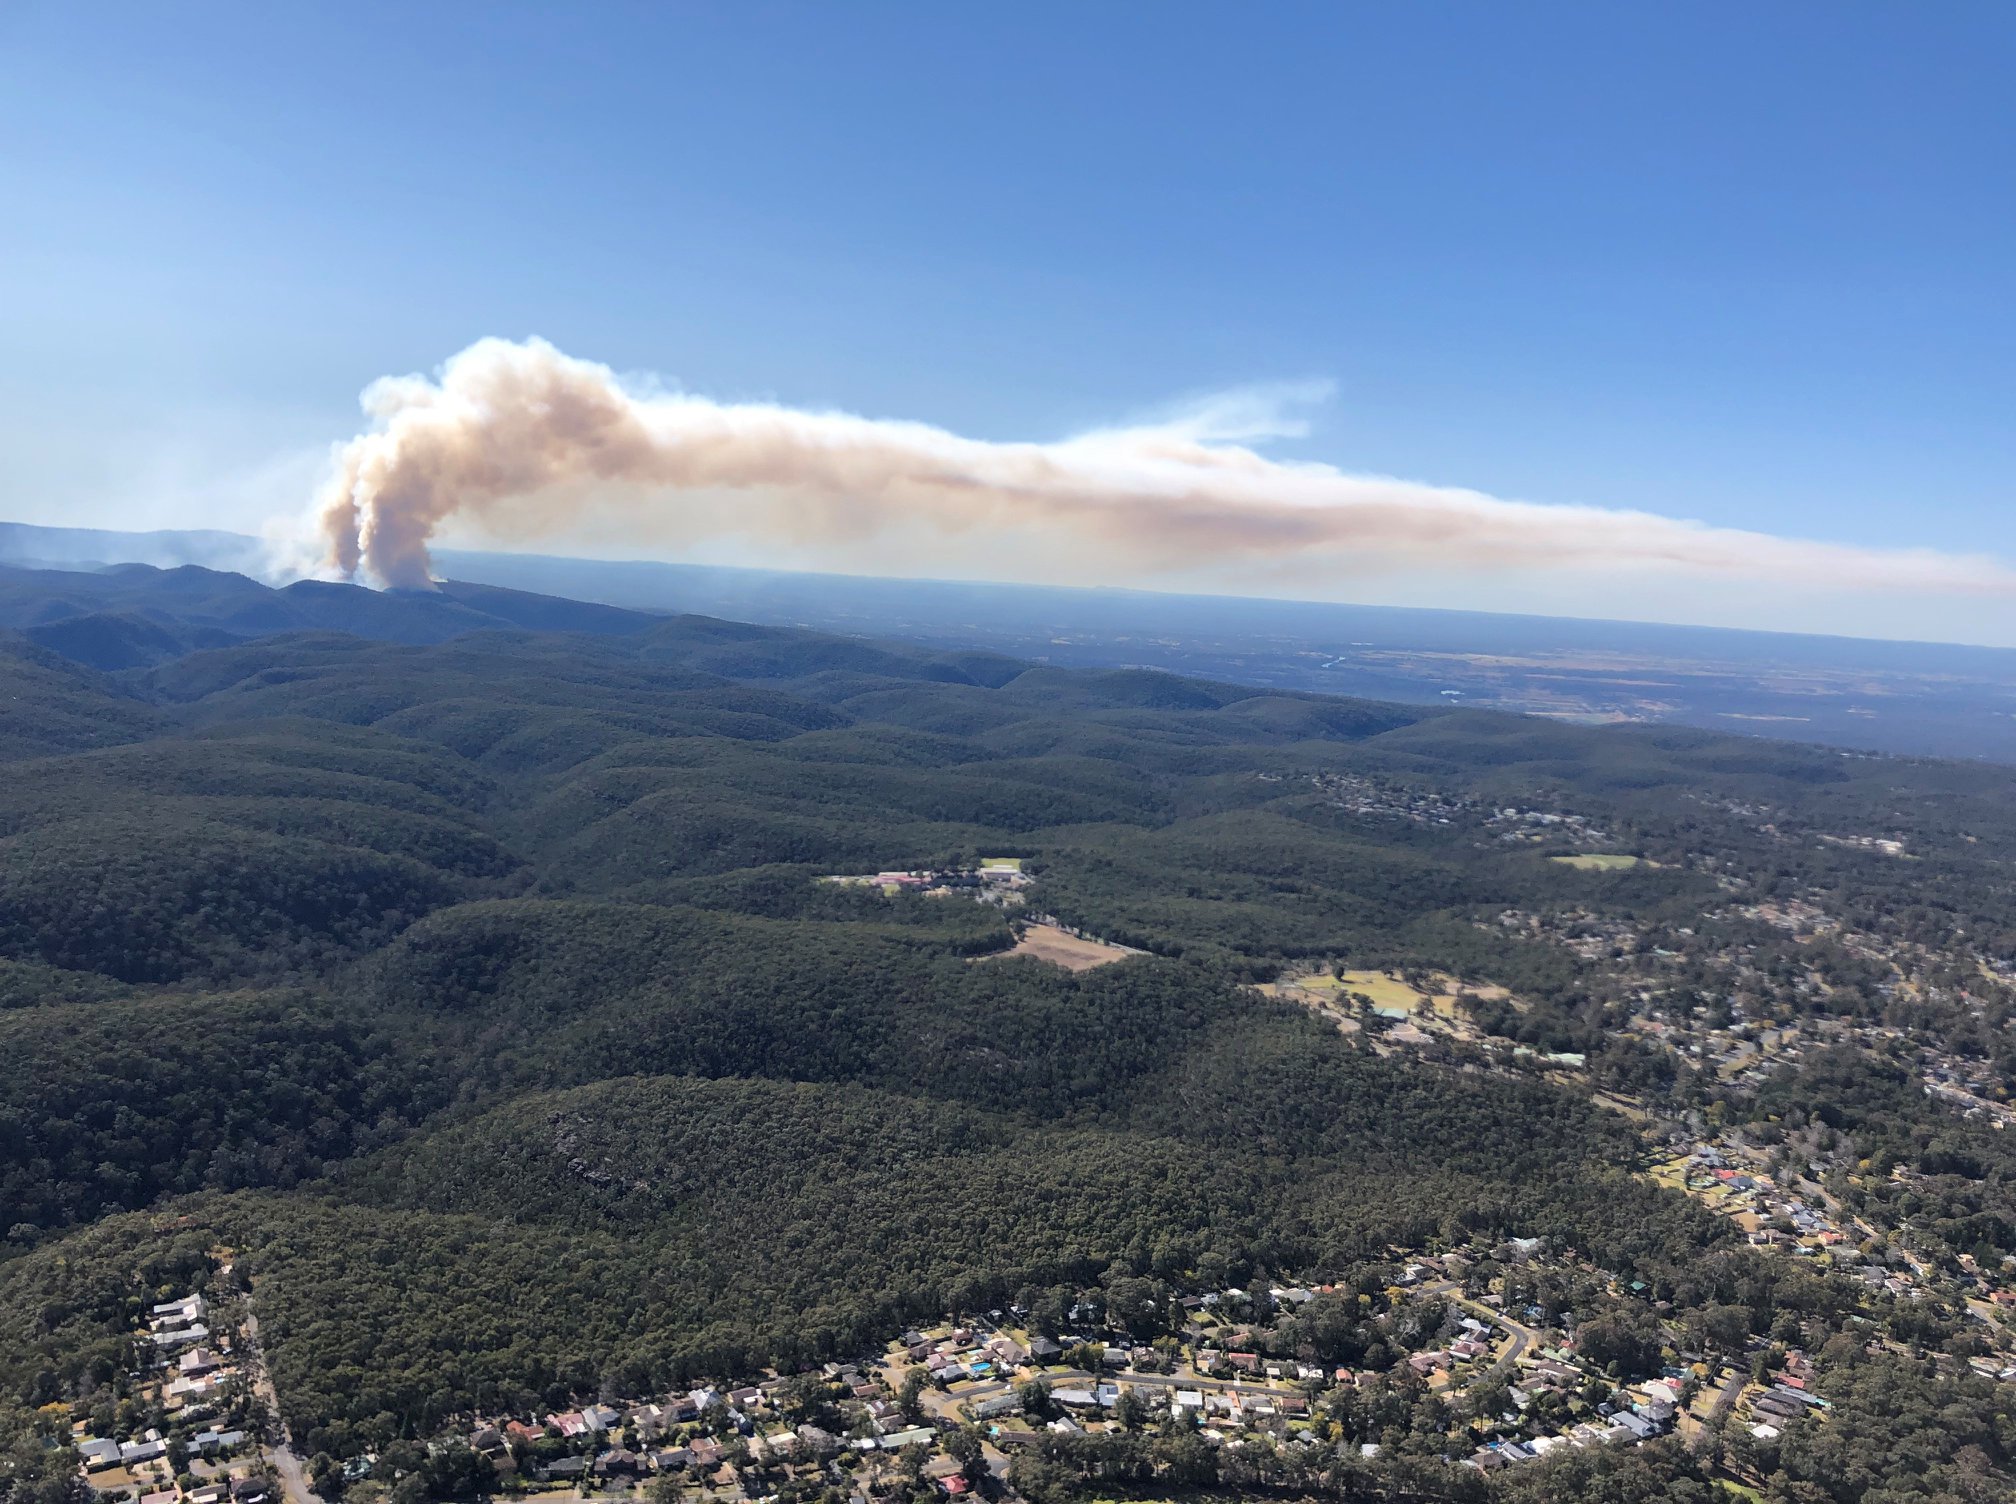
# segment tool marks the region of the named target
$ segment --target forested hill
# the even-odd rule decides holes
[[[274,588],[240,574],[189,564],[168,568],[129,564],[88,572],[0,564],[0,625],[85,666],[113,670],[154,664],[194,651],[292,631],[332,630],[375,640],[430,644],[475,631],[509,629],[619,635],[640,631],[662,618],[648,613],[487,586],[448,581],[429,591],[372,591],[356,585],[305,580]]]
[[[0,1368],[14,1487],[43,1487],[52,1402],[101,1403],[124,1383],[134,1311],[206,1272],[205,1250],[228,1245],[252,1281],[283,1410],[304,1445],[340,1457],[433,1435],[456,1416],[827,1358],[951,1310],[1141,1278],[1172,1288],[1344,1270],[1427,1244],[1540,1237],[1680,1308],[1739,1304],[1757,1334],[1845,1320],[1837,1287],[1773,1273],[1726,1222],[1640,1174],[1645,1141],[1579,1084],[1511,1054],[1515,1037],[1587,1056],[1593,1080],[1705,1113],[1710,1090],[1623,1023],[1608,951],[1538,943],[1535,926],[1626,922],[1690,934],[1709,909],[1816,895],[1907,937],[1959,932],[1997,955],[2016,951],[2016,772],[1862,757],[1675,729],[1592,730],[1506,716],[1277,693],[1137,671],[1069,672],[1014,660],[466,590],[394,598],[171,569],[122,594],[124,574],[0,576],[0,759]],[[1499,1007],[1501,1051],[1388,1048],[1252,984],[1344,969],[1455,976]],[[836,875],[968,868],[1015,857],[1030,883],[1021,909],[820,880]],[[1034,914],[1143,953],[1082,973],[1003,953]],[[1972,1238],[2007,1210],[1993,1195],[1966,1213]],[[1989,1417],[1983,1467],[2008,1462]]]

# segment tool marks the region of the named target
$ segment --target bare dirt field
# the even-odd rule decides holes
[[[1029,956],[1075,971],[1083,971],[1143,953],[1132,949],[1070,934],[1053,925],[1031,924],[1025,928],[1016,946],[998,956]]]

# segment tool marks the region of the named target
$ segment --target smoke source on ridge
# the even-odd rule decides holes
[[[1096,547],[1118,581],[1244,564],[1396,565],[1485,569],[1648,569],[1819,586],[2012,593],[2016,574],[1990,559],[1795,540],[1632,512],[1508,501],[1472,491],[1346,473],[1327,465],[1270,460],[1244,442],[1286,432],[1264,401],[1228,398],[1178,420],[1035,444],[976,441],[927,425],[627,388],[607,367],[566,356],[545,342],[484,339],[451,358],[433,380],[418,375],[377,381],[363,395],[374,426],[345,445],[317,507],[324,569],[406,588],[431,584],[428,542],[443,524],[462,516],[504,541],[551,537],[582,521],[620,522],[639,543],[681,543],[730,532],[818,545],[926,532],[1037,531],[1069,546]]]

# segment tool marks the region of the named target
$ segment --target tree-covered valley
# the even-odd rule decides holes
[[[250,1295],[281,1420],[301,1451],[341,1461],[435,1441],[467,1420],[843,1362],[953,1314],[1143,1300],[1142,1332],[1167,1335],[1181,1295],[1347,1282],[1422,1253],[1537,1247],[1566,1283],[1530,1303],[1620,1377],[1699,1351],[1734,1373],[1809,1353],[1831,1412],[1765,1431],[1717,1417],[1614,1465],[1564,1453],[1495,1474],[1464,1467],[1497,1411],[1371,1421],[1326,1388],[1281,1473],[1223,1468],[1184,1486],[1331,1497],[1710,1498],[1723,1476],[1776,1501],[2006,1498],[2016,1485],[2016,1385],[1987,1375],[2016,1241],[2016,1162],[1998,1115],[2016,1092],[2016,771],[1853,754],[1673,728],[1607,727],[1268,692],[1138,670],[1088,671],[692,617],[652,618],[490,592],[481,631],[429,598],[316,595],[308,629],[222,576],[176,570],[34,606],[67,632],[0,637],[0,1412],[5,1496],[53,1503],[73,1490],[72,1417],[135,1399],[136,1320],[191,1286]],[[1808,1256],[1723,1211],[1669,1159],[1698,1144],[1729,1168],[1810,1184],[1848,1247]],[[1145,1441],[1059,1444],[1013,1483],[1031,1498],[1167,1495],[1178,1464]],[[964,874],[996,858],[1017,863],[1016,903],[835,876]],[[1078,972],[1011,951],[1036,916],[1124,956]],[[1333,1334],[1267,1325],[1284,1351],[1366,1356],[1384,1283]]]

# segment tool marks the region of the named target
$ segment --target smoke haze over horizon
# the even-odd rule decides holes
[[[1206,565],[1287,579],[1409,570],[1659,575],[1714,586],[1736,581],[1813,588],[2016,596],[2016,571],[1990,558],[1923,550],[1885,550],[1710,526],[1643,512],[1542,504],[1264,456],[1254,444],[1300,432],[1291,407],[1324,394],[1311,385],[1227,392],[1169,418],[1042,443],[974,440],[925,424],[757,403],[728,403],[620,378],[605,366],[567,356],[542,340],[482,339],[449,359],[436,375],[384,378],[363,394],[372,427],[344,445],[316,507],[320,554],[308,567],[393,586],[424,587],[431,581],[429,545],[443,527],[460,522],[501,543],[539,542],[594,529],[662,549],[730,536],[821,553],[903,542],[1030,538],[1096,558],[1104,584],[1176,582]]]

